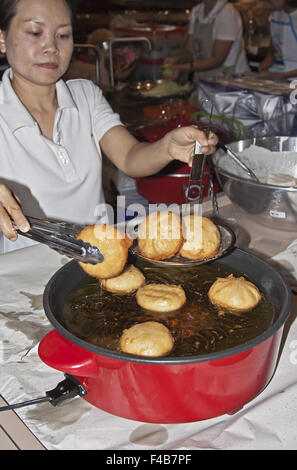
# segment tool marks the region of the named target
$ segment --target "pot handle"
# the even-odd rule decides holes
[[[39,356],[43,362],[53,368],[72,375],[88,377],[94,377],[98,375],[98,367],[96,359],[96,355],[91,352],[76,345],[65,338],[55,330],[51,330],[41,341],[39,345],[38,352]]]

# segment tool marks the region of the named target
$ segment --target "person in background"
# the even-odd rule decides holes
[[[270,36],[271,34],[270,44],[264,59],[260,64],[258,69],[259,73],[265,74],[272,78],[290,78],[297,77],[297,0],[269,0],[268,3],[272,11],[269,18],[270,24]]]
[[[10,67],[4,72],[0,88],[0,231],[4,236],[0,242],[0,251],[4,252],[23,247],[28,240],[22,237],[17,238],[16,228],[23,232],[29,231],[30,225],[25,215],[58,219],[88,225],[98,222],[97,207],[104,203],[101,177],[103,153],[122,171],[132,177],[146,176],[156,173],[171,161],[177,159],[191,165],[196,140],[200,141],[202,153],[212,153],[218,140],[214,134],[207,136],[195,126],[180,127],[172,131],[153,144],[138,142],[127,130],[104,98],[101,89],[90,80],[76,79],[65,83],[62,79],[69,65],[73,49],[73,17],[71,0],[0,0],[0,52],[5,54]]]
[[[184,49],[177,55],[166,59],[164,63],[164,77],[168,76],[174,79],[178,78],[181,73],[185,72],[190,73],[194,72],[194,82],[198,83],[199,78],[209,76],[214,76],[220,72],[227,74],[240,74],[249,71],[242,34],[243,33],[241,17],[237,10],[226,0],[203,0],[198,5],[194,6],[191,12],[189,20],[188,34]]]

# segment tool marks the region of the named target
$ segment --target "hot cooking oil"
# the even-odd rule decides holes
[[[159,321],[168,327],[174,338],[175,345],[169,356],[178,357],[212,353],[233,347],[244,343],[256,337],[268,329],[273,321],[273,309],[270,303],[263,293],[261,302],[252,310],[241,313],[219,309],[211,304],[207,294],[210,287],[217,277],[226,277],[231,273],[237,277],[245,274],[233,270],[218,262],[214,262],[195,267],[159,267],[146,264],[139,259],[135,264],[142,271],[146,278],[146,282],[177,284],[181,285],[185,291],[187,300],[182,308],[168,313],[163,313],[145,310],[137,304],[135,293],[122,295],[108,292],[101,288],[100,284],[96,279],[88,277],[75,288],[67,297],[64,309],[64,322],[66,327],[70,332],[83,340],[108,350],[118,351],[118,342],[123,331],[137,323],[148,321]]]

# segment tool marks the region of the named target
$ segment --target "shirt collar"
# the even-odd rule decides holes
[[[35,122],[33,118],[19,99],[13,89],[11,83],[12,71],[9,67],[4,73],[2,77],[2,85],[1,83],[2,92],[0,96],[0,114],[5,120],[12,132],[13,132],[22,127],[30,126],[34,126]],[[78,109],[73,99],[70,91],[66,84],[63,80],[59,80],[56,84],[57,97],[58,101],[58,106],[60,109],[69,108],[73,108]]]
[[[208,24],[213,22],[217,15],[223,7],[227,2],[227,0],[217,0],[216,4],[214,6],[207,16],[205,18],[204,15],[205,3],[200,4],[200,9],[199,7],[198,14],[200,23],[204,24]]]
[[[56,87],[57,95],[58,105],[60,109],[67,108],[73,108],[77,109],[77,107],[74,101],[71,93],[70,90],[65,82],[61,79],[56,83]]]

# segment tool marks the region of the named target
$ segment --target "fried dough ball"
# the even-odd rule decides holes
[[[152,283],[138,289],[136,295],[136,299],[138,304],[145,309],[160,312],[170,312],[178,309],[182,307],[186,301],[186,297],[184,289],[178,285],[162,284],[158,284]]]
[[[170,211],[156,211],[149,215],[142,223],[139,228],[138,235],[138,246],[140,251],[145,257],[156,260],[161,260],[170,258],[176,254],[179,250],[183,241],[182,232],[182,222],[179,216]]]
[[[136,290],[140,287],[144,285],[145,281],[145,278],[143,274],[139,269],[132,265],[128,265],[120,275],[111,278],[102,280],[101,284],[104,289],[110,292],[122,294],[120,293],[130,293]]]
[[[132,244],[132,240],[130,237],[113,226],[105,224],[98,224],[84,228],[77,236],[77,238],[98,247],[104,256],[104,261],[95,265],[92,264],[79,262],[79,264],[84,271],[91,276],[100,279],[105,279],[119,275],[125,267],[128,256],[128,250]]]
[[[219,248],[221,239],[220,232],[217,226],[209,219],[205,217],[192,214],[183,217],[183,233],[185,240],[179,252],[180,255],[188,259],[199,260],[215,256]]]
[[[169,353],[172,349],[174,345],[174,340],[170,332],[166,326],[161,323],[153,321],[149,321],[143,323],[137,324],[124,331],[120,339],[120,348],[122,352],[136,355],[157,357],[158,356],[163,356]]]
[[[236,278],[232,274],[225,278],[219,278],[214,282],[209,290],[208,295],[209,299],[214,305],[231,310],[242,312],[253,309],[261,300],[261,293],[255,285],[243,277]]]

